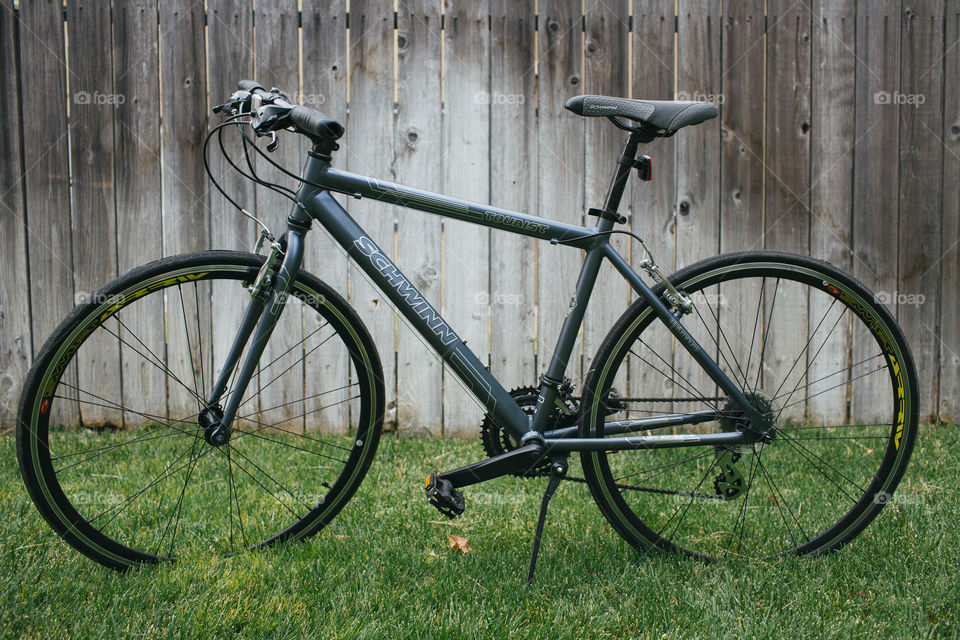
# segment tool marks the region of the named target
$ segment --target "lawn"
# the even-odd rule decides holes
[[[373,466],[356,497],[331,525],[310,541],[230,558],[192,556],[183,562],[119,574],[98,566],[62,542],[38,515],[19,479],[12,434],[0,435],[0,603],[0,636],[7,638],[217,637],[322,638],[781,638],[959,637],[960,633],[960,448],[955,427],[922,428],[911,465],[894,501],[864,533],[839,552],[826,557],[714,563],[636,552],[607,527],[584,485],[564,482],[551,506],[535,582],[528,587],[524,577],[543,480],[502,479],[466,490],[467,512],[456,521],[445,521],[422,498],[422,478],[427,470],[450,468],[479,459],[480,445],[473,440],[384,438]],[[452,533],[469,540],[470,554],[449,548]]]

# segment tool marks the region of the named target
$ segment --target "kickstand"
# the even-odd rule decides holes
[[[531,585],[533,578],[535,569],[546,515],[549,503],[562,479],[566,474],[568,467],[565,459],[557,459],[552,462],[550,469],[550,475],[547,487],[543,496],[540,509],[529,566],[527,583]]]

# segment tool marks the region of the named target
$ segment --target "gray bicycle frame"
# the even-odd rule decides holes
[[[590,229],[386,182],[332,168],[329,155],[311,151],[303,172],[304,181],[288,221],[287,248],[266,295],[254,299],[247,308],[240,329],[209,400],[211,406],[218,403],[252,333],[257,330],[225,408],[222,423],[229,427],[302,263],[304,238],[312,219],[318,222],[350,256],[476,397],[495,421],[519,440],[541,436],[547,451],[559,454],[578,451],[733,445],[756,441],[769,427],[764,418],[687,330],[609,242],[613,217],[599,217],[597,227]],[[358,199],[364,197],[584,250],[585,256],[568,313],[543,380],[562,380],[602,262],[605,257],[647,303],[688,352],[750,420],[746,431],[694,434],[583,438],[570,437],[576,428],[546,430],[547,421],[558,395],[557,385],[542,384],[534,415],[526,414],[438,312],[330,193],[343,193]],[[605,423],[604,434],[621,434],[710,421],[719,417],[714,409]],[[632,166],[626,162],[619,162],[605,201],[605,212],[616,212]],[[635,158],[639,137],[632,133],[624,148],[623,158]]]

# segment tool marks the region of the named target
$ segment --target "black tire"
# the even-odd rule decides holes
[[[356,491],[376,453],[384,415],[384,383],[379,354],[360,318],[341,296],[310,273],[300,272],[239,412],[230,442],[217,448],[207,442],[198,421],[199,410],[249,298],[246,292],[265,258],[233,251],[207,251],[158,260],[119,277],[76,307],[48,339],[29,372],[20,401],[17,428],[17,453],[25,485],[44,519],[74,548],[105,566],[120,570],[197,553],[230,554],[283,541],[305,539],[328,524]]]
[[[634,546],[706,557],[743,556],[754,557],[832,551],[859,534],[890,500],[906,468],[918,429],[918,379],[908,344],[892,316],[861,283],[827,263],[798,255],[760,251],[719,256],[687,267],[669,278],[675,287],[693,298],[696,310],[681,322],[758,407],[776,419],[773,442],[725,449],[701,446],[679,448],[580,453],[585,475],[596,503],[615,530]],[[668,432],[691,435],[744,428],[744,416],[731,413],[731,405],[641,298],[623,314],[601,344],[585,381],[580,436],[604,437],[605,409],[611,421],[709,409],[727,413],[710,423],[669,428]],[[639,432],[648,435],[665,433],[661,430]]]

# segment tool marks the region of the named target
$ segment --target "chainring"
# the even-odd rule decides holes
[[[487,413],[481,425],[481,440],[484,450],[488,457],[492,457],[504,454],[517,448],[519,444],[515,437],[495,423],[492,417]],[[579,408],[576,402],[570,397],[560,398],[570,415],[563,413],[558,406],[554,408],[548,419],[548,428],[552,429],[574,425],[578,422]],[[539,391],[534,387],[520,387],[510,391],[509,395],[515,400],[523,411],[529,415],[534,414]],[[544,461],[523,472],[516,472],[512,475],[528,478],[549,475],[549,459]]]

